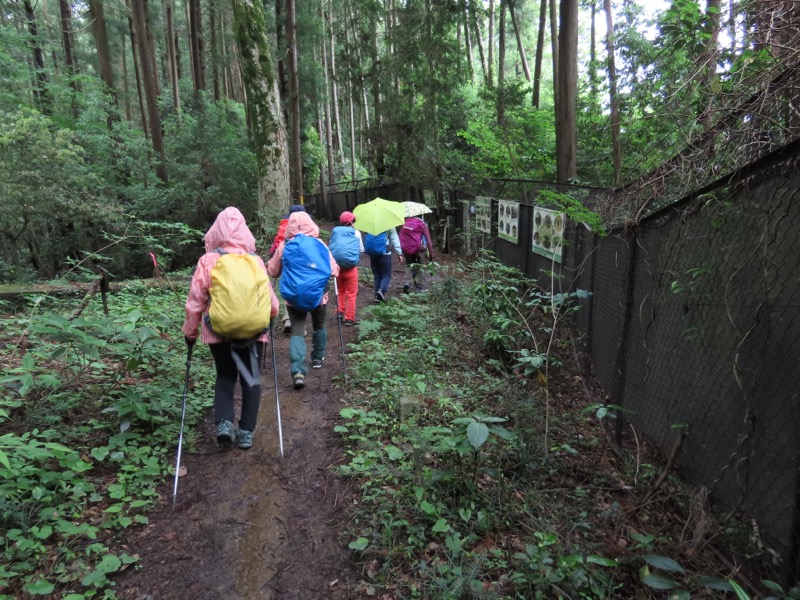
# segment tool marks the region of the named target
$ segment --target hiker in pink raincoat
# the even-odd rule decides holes
[[[246,449],[252,446],[260,400],[260,374],[257,372],[268,336],[265,332],[257,337],[254,344],[256,362],[254,368],[256,372],[242,373],[237,363],[252,366],[253,345],[238,345],[217,335],[203,319],[208,313],[211,300],[210,289],[212,284],[211,271],[223,254],[255,254],[255,240],[247,225],[244,217],[237,208],[229,207],[221,212],[206,234],[204,240],[206,253],[200,257],[194,273],[185,307],[186,316],[182,329],[188,345],[193,345],[197,340],[199,326],[201,342],[209,345],[216,367],[216,378],[214,398],[214,411],[218,442],[224,445],[237,444],[239,448]],[[242,392],[242,408],[237,430],[233,423],[235,419],[233,397],[237,377],[240,381]],[[267,277],[271,299],[270,318],[274,319],[278,313],[278,299]],[[255,256],[262,269],[266,272],[266,267],[260,257]]]
[[[291,322],[291,334],[289,352],[293,385],[295,389],[302,389],[305,384],[307,347],[304,332],[307,313],[311,315],[312,325],[312,340],[311,363],[312,368],[321,368],[325,360],[325,353],[327,341],[327,330],[325,324],[325,308],[328,301],[327,278],[319,290],[320,303],[309,311],[302,310],[287,301],[288,311]],[[279,277],[284,270],[283,258],[286,244],[291,242],[294,237],[300,234],[317,239],[322,245],[330,263],[331,278],[339,275],[339,267],[327,247],[319,238],[319,228],[307,212],[295,212],[290,215],[286,230],[285,240],[281,242],[267,264],[268,273],[273,277]]]
[[[424,257],[427,253],[429,262],[433,262],[433,246],[428,226],[420,217],[405,217],[404,225],[400,228],[399,239],[407,268],[403,291],[408,294],[410,290],[409,283],[413,283],[416,291],[420,292],[425,291],[423,283],[423,275],[421,269]]]

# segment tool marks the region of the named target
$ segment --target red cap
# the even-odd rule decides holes
[[[340,215],[339,222],[345,225],[350,225],[355,221],[355,217],[353,213],[349,211],[345,211]]]

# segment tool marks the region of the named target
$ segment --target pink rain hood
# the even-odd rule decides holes
[[[307,236],[319,238],[319,228],[308,213],[304,212],[296,212],[290,214],[286,230],[285,240],[289,240],[298,234],[303,234]]]
[[[204,240],[206,252],[211,252],[219,248],[230,250],[236,250],[247,253],[255,253],[255,239],[247,226],[244,216],[236,207],[228,207],[220,213],[206,234]]]

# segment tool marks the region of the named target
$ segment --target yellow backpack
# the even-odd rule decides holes
[[[205,322],[215,334],[230,340],[251,340],[266,332],[270,322],[271,300],[268,278],[256,256],[249,254],[228,253],[220,249],[216,249],[221,255],[211,271],[211,285],[209,291],[211,299],[208,313]]]

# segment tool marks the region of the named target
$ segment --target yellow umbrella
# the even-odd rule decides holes
[[[378,198],[376,198],[371,201],[359,205],[354,208],[353,213],[357,221],[352,225],[358,230],[375,235],[379,234],[401,225],[405,222],[405,210],[402,203]]]

